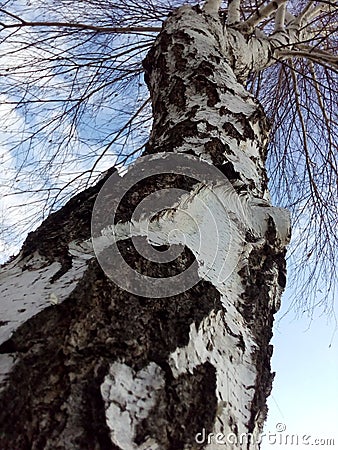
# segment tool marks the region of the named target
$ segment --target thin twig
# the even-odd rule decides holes
[[[161,31],[161,27],[150,27],[145,26],[133,27],[135,26],[127,27],[113,27],[97,26],[93,25],[74,22],[67,22],[39,21],[34,22],[26,21],[20,18],[16,18],[21,21],[18,23],[4,23],[0,22],[0,26],[5,29],[17,28],[30,27],[37,27],[41,28],[45,27],[50,28],[64,28],[69,29],[73,28],[81,30],[85,30],[98,32],[111,33],[124,34],[143,33],[152,32],[157,33]]]

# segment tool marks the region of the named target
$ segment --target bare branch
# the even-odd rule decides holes
[[[241,1],[239,0],[229,0],[228,12],[227,21],[227,25],[229,25],[230,26],[240,22],[240,7]]]
[[[318,50],[313,52],[313,49],[305,46],[299,46],[300,50],[279,50],[277,53],[279,57],[286,58],[307,58],[319,64],[325,65],[338,74],[338,57],[330,54],[330,53]]]
[[[113,140],[107,145],[95,162],[91,170],[94,171],[100,161],[111,147],[119,138],[124,131],[132,124],[133,120],[139,116],[140,114],[150,102],[150,98],[147,98],[142,104],[139,108],[128,121],[127,123],[123,125],[123,126],[115,136]],[[139,149],[136,150],[139,151]]]
[[[285,27],[286,6],[286,3],[285,3],[281,5],[280,5],[276,12],[275,18],[275,22],[274,31],[277,32],[284,31]]]
[[[310,71],[315,89],[315,90],[317,97],[319,106],[322,113],[323,114],[324,122],[326,128],[329,141],[329,147],[332,147],[331,126],[329,117],[325,108],[324,101],[320,88],[314,66],[312,62],[310,62],[309,65]],[[338,176],[335,166],[331,167],[336,171],[337,176]]]
[[[297,113],[299,117],[303,139],[304,145],[306,166],[308,174],[310,181],[310,185],[312,197],[321,202],[321,195],[313,178],[312,173],[312,168],[313,162],[310,156],[308,140],[306,122],[304,119],[300,98],[300,93],[298,84],[297,77],[294,70],[292,61],[290,61],[290,67],[292,68],[291,73],[292,78],[293,82],[293,86],[295,95]]]
[[[309,13],[309,12],[312,8],[315,2],[314,0],[308,0],[308,2],[305,7],[302,11],[297,17],[297,23],[301,23],[302,19],[303,21]]]
[[[0,26],[4,29],[16,29],[24,27],[39,28],[58,28],[73,29],[71,28],[82,30],[99,32],[110,33],[124,34],[147,33],[157,33],[161,31],[161,27],[147,27],[143,26],[137,27],[114,27],[98,26],[87,24],[78,23],[72,22],[38,22],[40,21],[34,22],[25,21],[17,16],[16,18],[21,22],[17,23],[1,23],[0,21]]]
[[[1,8],[0,9],[0,13],[2,13],[20,22],[20,24],[24,24],[24,20],[23,20],[18,16]],[[1,25],[5,27],[2,23]]]
[[[207,0],[205,3],[203,8],[206,13],[211,14],[218,14],[222,1],[223,0]]]
[[[296,24],[301,26],[305,24],[303,23],[309,24],[310,21],[316,18],[323,12],[328,11],[332,8],[336,7],[338,3],[336,2],[322,2],[320,3],[316,6],[312,7],[314,3],[314,1],[312,0],[308,2],[308,3],[301,13],[297,16],[296,20]]]
[[[273,15],[278,8],[284,4],[286,4],[288,0],[276,0],[271,2],[264,6],[263,6],[256,10],[256,11],[249,19],[244,22],[244,25],[246,29],[251,30],[258,24],[265,19],[268,18]]]

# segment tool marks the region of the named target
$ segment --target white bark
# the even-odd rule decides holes
[[[276,12],[275,18],[275,22],[274,31],[277,32],[284,31],[285,27],[286,9],[286,3],[285,3],[281,5],[280,5]]]
[[[238,308],[244,291],[244,286],[239,271],[247,266],[250,253],[255,249],[263,248],[266,243],[265,236],[272,218],[277,233],[275,244],[277,248],[283,249],[288,242],[290,232],[288,214],[284,209],[263,205],[248,204],[248,198],[239,196],[233,188],[229,190],[229,183],[217,186],[198,186],[188,195],[183,196],[179,202],[172,205],[172,210],[160,215],[156,221],[151,212],[148,217],[143,215],[140,221],[121,224],[102,230],[102,235],[92,240],[97,257],[115,242],[137,236],[145,236],[151,245],[183,244],[190,248],[197,260],[199,277],[212,283],[220,293],[223,310],[218,312],[212,311],[197,328],[195,324],[191,324],[189,344],[185,347],[176,349],[170,356],[169,362],[174,376],[178,376],[184,373],[193,373],[193,369],[208,361],[216,368],[218,413],[212,432],[230,436],[234,431],[234,423],[239,434],[248,433],[248,423],[250,419],[250,409],[255,393],[255,384],[258,376],[253,358],[257,348],[255,341]],[[278,264],[270,269],[274,274],[269,289],[270,305],[273,310],[277,310],[282,289],[278,283]],[[127,436],[133,435],[129,418],[125,429],[120,429],[122,423],[111,420],[111,406],[107,413],[107,422],[111,430],[111,434],[114,444],[119,444],[116,434]],[[264,416],[262,411],[262,415],[257,417],[255,430],[250,430],[253,443],[247,448],[256,449]],[[250,232],[255,239],[255,243],[247,243],[245,236]],[[125,266],[126,279],[130,280],[133,276]],[[239,443],[225,447],[231,449],[242,448]],[[126,449],[141,448],[129,444],[121,447]],[[159,285],[154,296],[163,294]],[[219,447],[214,443],[206,448],[214,449]],[[147,391],[146,379],[142,390]],[[159,443],[153,443],[154,448],[159,448]],[[164,158],[161,154],[152,158]],[[229,417],[233,418],[229,425]],[[164,279],[161,284],[166,286]]]
[[[153,52],[149,83],[156,117],[148,151],[164,148],[167,152],[184,153],[189,152],[210,163],[216,163],[209,143],[217,139],[220,156],[224,158],[218,167],[229,163],[237,174],[232,183],[198,183],[191,192],[181,196],[168,211],[156,216],[152,210],[137,219],[109,226],[93,239],[93,246],[98,257],[121,240],[143,236],[153,245],[182,244],[188,247],[197,259],[199,276],[212,284],[221,295],[222,309],[218,311],[212,310],[199,325],[191,323],[188,345],[176,348],[169,358],[169,364],[174,378],[186,374],[193,374],[194,370],[207,362],[215,367],[217,410],[212,433],[226,436],[246,434],[243,442],[227,442],[226,449],[241,449],[245,443],[248,449],[258,449],[259,436],[265,417],[265,408],[257,409],[253,419],[253,407],[262,375],[257,364],[257,354],[262,350],[261,345],[242,312],[243,299],[247,288],[245,276],[250,270],[250,259],[255,252],[261,254],[262,271],[266,255],[263,249],[271,245],[271,252],[282,253],[290,235],[288,214],[283,209],[271,207],[264,176],[264,150],[267,139],[264,117],[257,103],[236,80],[233,69],[239,74],[244,74],[248,68],[248,59],[251,66],[266,64],[267,53],[272,43],[252,39],[249,44],[239,32],[230,29],[224,36],[218,20],[214,15],[216,3],[208,2],[204,9],[207,14],[203,17],[189,7],[182,7],[164,27],[165,59],[160,71],[156,65],[156,58],[163,55],[161,37]],[[276,261],[267,269],[265,288],[268,307],[271,311],[277,311],[283,287],[279,281],[281,266]],[[131,436],[130,419],[123,432],[107,412],[107,419],[113,442],[118,445],[117,433]],[[196,134],[181,135],[177,140],[175,126],[190,121],[196,128]],[[185,105],[176,106],[176,99],[168,100],[175,90],[184,93]],[[191,47],[179,43],[190,40],[194,42],[194,57],[190,58]],[[212,439],[207,449],[223,448]],[[233,53],[233,67],[228,65],[229,47]],[[215,60],[214,71],[203,70],[206,60],[212,69]],[[156,114],[158,102],[162,102],[161,114]],[[166,160],[166,155],[159,154],[152,157]],[[274,235],[273,243],[268,239],[272,231]],[[142,448],[130,443],[127,448]],[[166,33],[174,38],[168,43]],[[203,76],[203,83],[194,82]],[[160,443],[155,441],[154,448],[160,447]],[[167,71],[163,72],[163,64],[167,64]],[[249,233],[253,242],[246,241]],[[128,281],[133,275],[126,272]],[[250,53],[243,56],[250,45]],[[184,35],[180,34],[184,23]],[[257,301],[254,295],[249,301]],[[144,392],[148,388],[144,380]],[[178,60],[180,65],[179,74],[177,70]]]
[[[232,25],[240,22],[240,0],[233,0],[229,2],[228,10],[227,25]]]
[[[218,14],[222,1],[223,0],[207,0],[205,3],[204,8],[203,8],[206,13],[211,14]]]
[[[142,424],[142,420],[147,418],[148,414],[156,405],[156,398],[157,392],[164,388],[165,384],[164,375],[162,369],[154,363],[151,363],[145,368],[136,373],[132,368],[127,365],[119,363],[115,363],[110,366],[109,373],[105,378],[104,382],[101,387],[102,396],[105,402],[106,410],[107,423],[112,431],[111,435],[113,443],[123,450],[144,450],[148,449],[157,450],[161,449],[154,439],[150,438],[140,445],[136,445],[134,441],[136,433],[136,426]]]
[[[1,347],[6,367],[10,366],[14,352],[19,362],[8,375],[12,381],[5,393],[9,399],[13,390],[21,389],[23,399],[17,400],[19,407],[11,406],[11,415],[20,414],[21,422],[15,422],[31,443],[43,438],[47,448],[100,448],[100,433],[109,434],[110,443],[124,450],[173,448],[177,444],[180,448],[191,449],[196,447],[195,435],[205,426],[209,433],[222,433],[224,437],[246,434],[245,449],[256,450],[259,446],[259,436],[266,414],[266,401],[273,377],[270,371],[272,316],[278,308],[285,281],[285,248],[290,234],[288,213],[271,205],[264,165],[269,134],[268,122],[260,105],[241,83],[252,70],[259,70],[271,63],[271,56],[280,42],[294,38],[277,32],[272,39],[242,34],[238,29],[223,29],[218,16],[220,1],[208,0],[203,11],[197,7],[183,6],[169,18],[144,63],[154,111],[154,125],[146,151],[149,162],[170,160],[168,154],[186,154],[186,166],[201,161],[200,166],[216,167],[224,179],[211,179],[207,169],[201,171],[202,177],[185,191],[178,185],[168,210],[154,216],[152,209],[127,219],[129,210],[139,198],[143,201],[142,190],[132,193],[117,215],[117,223],[106,223],[110,201],[115,201],[115,191],[103,188],[104,200],[93,212],[93,224],[102,212],[104,225],[94,227],[92,243],[99,262],[112,256],[120,244],[125,259],[135,256],[128,240],[144,237],[153,245],[177,244],[186,249],[177,265],[185,270],[184,259],[193,258],[199,283],[178,294],[147,295],[130,287],[132,274],[121,264],[117,269],[123,289],[119,289],[106,278],[91,257],[87,222],[80,217],[72,229],[73,212],[81,207],[81,201],[74,203],[66,221],[55,222],[63,238],[61,252],[54,248],[47,230],[46,260],[41,266],[38,241],[28,268],[26,259],[14,262],[5,269],[5,289],[18,290],[10,299],[24,305],[24,287],[31,282],[29,315],[36,313],[34,325],[20,328],[9,339],[8,332],[16,330],[11,316],[7,326],[7,339]],[[16,385],[32,359],[39,361],[31,370],[36,386]],[[243,449],[243,443],[239,440],[220,445],[212,439],[207,448]],[[45,317],[49,327],[56,323],[55,334],[40,339]],[[33,425],[22,401],[36,411],[38,425]],[[12,448],[22,445],[20,433],[14,433]],[[171,170],[167,167],[175,183],[184,169]],[[158,289],[167,282],[165,276],[158,276],[154,282]],[[238,19],[238,4],[234,0],[231,21]],[[158,273],[147,266],[145,277],[154,277]],[[56,302],[54,313],[42,308]],[[106,423],[97,424],[95,417],[104,415]],[[95,433],[88,434],[91,416]],[[145,192],[156,184],[144,182]],[[272,13],[270,5],[259,14]],[[141,258],[135,258],[137,268],[143,264]],[[50,350],[59,347],[53,360]],[[86,201],[92,200],[93,195],[87,194]]]
[[[7,341],[15,332],[20,326],[49,306],[60,304],[69,296],[83,276],[87,266],[88,256],[83,253],[73,260],[72,268],[54,282],[53,279],[61,269],[61,264],[58,262],[51,262],[37,253],[23,259],[20,255],[2,269],[0,273],[1,322],[0,333],[0,345]],[[0,388],[6,385],[6,378],[12,369],[16,359],[15,355],[10,355],[6,354],[0,354]]]
[[[263,20],[271,16],[278,8],[287,3],[288,0],[275,0],[270,2],[266,5],[262,6],[245,22],[249,29],[253,28],[259,23]]]

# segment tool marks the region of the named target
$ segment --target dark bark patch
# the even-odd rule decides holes
[[[178,109],[184,109],[186,106],[186,88],[184,83],[182,79],[181,78],[177,78],[175,82],[173,84],[170,90],[169,95],[169,100],[171,105],[175,105]]]
[[[210,62],[210,56],[212,55],[209,55],[209,59],[208,61],[204,61],[200,63],[196,70],[199,74],[204,76],[210,79],[211,77],[211,80],[214,76],[215,71],[216,69],[214,64]]]
[[[170,35],[165,31],[167,30],[162,30],[160,35],[161,39],[161,48],[162,50],[158,55],[156,46],[152,47],[142,62],[144,70],[144,78],[147,85],[150,91],[152,91],[151,79],[154,71],[156,69],[163,73],[164,75],[167,74],[166,65],[166,59],[165,54],[167,53],[170,43],[171,39]],[[156,60],[157,64],[153,64]]]
[[[152,137],[149,143],[146,147],[144,154],[149,154],[159,152],[172,152],[177,148],[181,147],[187,137],[192,137],[196,136],[198,132],[197,127],[197,123],[187,118],[178,123],[174,125],[168,124],[166,123],[162,128],[158,127],[156,131],[158,131]]]
[[[204,73],[206,69],[203,65],[202,67],[201,73],[198,69],[190,78],[189,76],[191,82],[194,86],[196,91],[200,96],[203,92],[207,100],[207,106],[214,107],[220,100],[218,89],[216,83],[210,80]]]
[[[242,125],[243,129],[243,135],[245,139],[255,140],[255,134],[251,126],[249,119],[245,114],[241,113],[236,113],[238,114],[234,114],[239,123]]]
[[[165,388],[160,395],[156,405],[151,413],[138,428],[136,441],[139,445],[144,442],[148,436],[155,438],[160,447],[169,450],[183,450],[188,445],[197,448],[196,437],[196,433],[201,433],[204,428],[208,434],[212,431],[216,415],[217,408],[216,387],[216,374],[215,369],[210,363],[206,363],[198,366],[194,369],[192,374],[183,374],[176,379],[171,376],[169,369]]]
[[[185,45],[184,45],[180,43],[174,43],[171,48],[171,50],[174,56],[174,58],[173,58],[176,70],[180,71],[185,70],[187,63],[187,58],[188,57],[184,56]]]
[[[170,136],[172,139],[171,144],[173,149],[182,146],[180,145],[184,142],[184,138],[196,136],[198,130],[197,129],[197,123],[187,119],[178,123],[172,127],[170,132]]]
[[[242,135],[241,135],[233,124],[229,122],[225,122],[222,127],[225,132],[227,136],[231,137],[237,140],[238,144],[243,138]]]
[[[276,240],[277,234],[276,226],[272,217],[270,215],[267,222],[267,227],[266,238],[269,243],[273,245]]]
[[[222,105],[219,109],[219,114],[222,116],[230,114],[231,115],[232,113],[231,112],[226,106]]]
[[[115,223],[122,222],[127,222],[131,220],[134,210],[140,202],[150,195],[163,189],[170,188],[178,188],[187,192],[191,191],[198,181],[192,178],[187,176],[169,173],[150,176],[134,184],[130,190],[124,195],[119,205],[116,204],[117,201],[112,194],[111,200],[107,199],[105,206],[106,215],[102,212],[99,217],[107,217],[107,222],[100,224],[104,227],[111,225],[110,218],[112,209],[116,207]],[[169,202],[164,206],[168,209],[172,208],[172,204]]]
[[[230,148],[227,144],[222,142],[220,139],[216,138],[211,138],[205,145],[205,151],[211,156],[213,164],[217,166],[221,166],[227,161],[226,159],[226,155],[230,153]]]
[[[4,450],[11,450],[15,448],[40,450],[47,448],[89,450],[108,450],[116,448],[110,443],[109,431],[105,423],[104,408],[100,393],[100,386],[111,362],[122,359],[136,371],[153,361],[164,366],[170,354],[178,347],[186,346],[189,340],[190,325],[194,322],[197,326],[213,309],[217,310],[221,308],[219,292],[208,282],[200,282],[193,288],[175,297],[160,299],[141,298],[119,289],[104,276],[97,263],[92,261],[83,279],[67,300],[60,304],[46,309],[22,325],[14,334],[9,347],[1,350],[17,352],[18,362],[10,375],[6,390],[1,393],[1,402],[7,406],[0,411],[0,447]],[[187,411],[184,420],[188,422],[193,411],[204,408],[202,393],[210,389],[211,405],[214,397],[214,377],[210,368],[203,370],[189,388],[188,375],[186,381],[168,382],[169,398],[173,408],[166,418],[163,429],[169,429],[174,443],[169,440],[167,449],[182,445],[187,432],[182,430],[179,411]],[[150,265],[147,275],[158,277],[163,275],[161,264],[156,267]],[[201,422],[209,423],[209,417],[201,416]],[[175,396],[182,397],[180,402]]]
[[[189,109],[186,113],[187,120],[188,119],[193,119],[196,115],[197,111],[200,110],[201,106],[199,105],[195,105]]]
[[[131,239],[126,239],[128,240],[120,241],[117,245],[121,254],[128,265],[139,273],[145,275],[151,272],[151,265],[157,266],[157,263],[142,257],[135,248]],[[164,278],[176,276],[188,269],[195,260],[195,258],[190,250],[182,247],[183,249],[175,260],[167,263],[161,263],[161,273],[157,273],[157,278]]]
[[[194,10],[197,14],[203,14],[203,12],[200,6],[199,5],[195,5],[190,9]]]
[[[193,44],[194,40],[194,38],[186,32],[183,30],[177,30],[175,34],[175,40],[179,40],[183,42],[184,44],[189,45]]]
[[[251,417],[249,425],[249,433],[253,430],[256,423],[257,415],[260,412],[264,418],[267,412],[266,399],[271,390],[274,375],[271,372],[271,368],[270,361],[272,353],[272,346],[269,344],[272,337],[273,316],[276,311],[271,304],[269,283],[274,282],[274,268],[277,266],[279,273],[279,279],[283,282],[285,278],[285,252],[275,252],[273,245],[265,245],[263,249],[253,250],[250,255],[247,267],[240,274],[246,282],[245,290],[242,296],[243,301],[239,308],[245,320],[251,329],[257,345],[257,349],[253,356],[257,372],[254,398],[251,407]]]

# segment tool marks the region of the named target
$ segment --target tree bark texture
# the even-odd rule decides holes
[[[192,160],[202,160],[216,168],[231,182],[231,193],[219,183],[212,188],[228,209],[228,226],[233,240],[230,247],[221,233],[218,256],[213,260],[208,259],[207,250],[200,251],[191,232],[178,258],[168,264],[155,264],[139,256],[130,237],[144,237],[141,221],[133,224],[133,231],[124,232],[123,225],[130,222],[132,211],[141,200],[160,189],[176,187],[188,193],[176,198],[176,211],[185,202],[187,210],[198,218],[203,240],[212,239],[204,223],[198,200],[202,198],[218,211],[205,186],[180,173],[152,176],[137,183],[120,204],[117,214],[115,240],[129,265],[156,279],[173,276],[197,262],[195,274],[200,281],[185,292],[169,297],[153,298],[128,292],[111,281],[92,254],[81,250],[80,242],[89,242],[91,235],[91,215],[97,195],[113,170],[97,185],[77,195],[28,236],[18,257],[2,268],[0,292],[2,306],[0,360],[2,374],[0,424],[0,447],[5,450],[23,449],[168,449],[172,450],[201,448],[256,449],[266,414],[266,399],[270,392],[273,376],[270,369],[272,324],[285,283],[285,247],[289,238],[288,216],[283,209],[271,207],[264,167],[269,126],[261,105],[243,88],[243,79],[256,60],[258,70],[264,58],[257,47],[246,68],[241,48],[247,46],[241,34],[224,30],[218,15],[206,13],[197,7],[181,7],[170,16],[144,62],[145,75],[152,99],[154,123],[145,154],[152,160],[160,152],[189,155]],[[162,215],[153,220],[149,229],[154,245],[168,245],[168,216]],[[204,430],[208,433],[223,433],[225,444],[197,442],[196,435]],[[235,263],[224,279],[219,277],[225,247],[229,248]],[[183,217],[174,211],[171,217],[177,228],[184,228]],[[242,433],[250,433],[244,444],[239,441]],[[114,201],[113,190],[106,204]],[[230,434],[239,440],[226,441]]]

